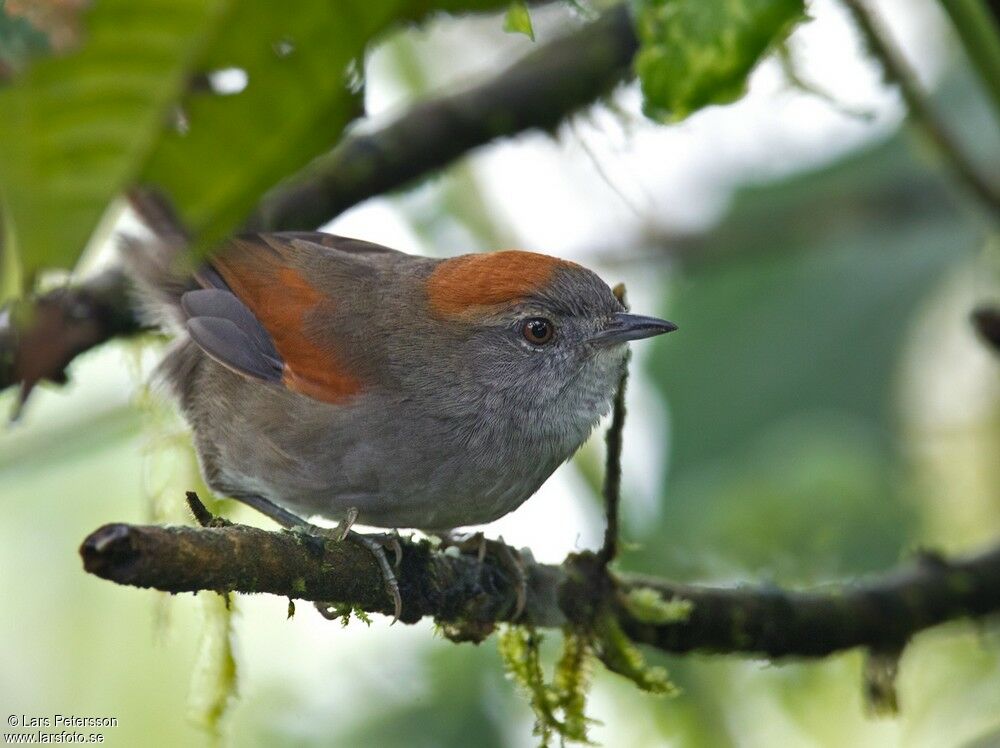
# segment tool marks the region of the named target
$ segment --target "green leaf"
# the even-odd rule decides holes
[[[728,103],[738,98],[745,90],[749,74],[765,53],[775,44],[785,39],[795,24],[804,18],[804,0],[639,0],[636,24],[640,47],[635,63],[644,96],[644,108],[647,116],[662,121],[676,121],[709,104]]]
[[[69,267],[74,263],[111,200],[127,185],[162,127],[167,109],[184,84],[191,60],[224,3],[198,0],[100,0],[84,18],[84,43],[78,50],[60,57],[35,60],[25,73],[0,92],[0,188],[9,247],[15,239],[25,276],[44,266]]]
[[[498,8],[501,0],[300,0],[294,7],[260,0],[178,0],[101,0],[85,18],[84,42],[78,52],[40,62],[0,95],[0,198],[11,246],[18,246],[26,278],[42,266],[71,267],[112,199],[137,181],[158,189],[167,198],[192,237],[196,249],[204,250],[242,223],[265,191],[333,145],[356,112],[356,96],[346,83],[349,64],[362,56],[367,41],[396,22],[417,20],[435,10],[462,11]],[[211,74],[228,70],[245,77],[245,89],[226,94],[185,85],[197,73]]]
[[[521,33],[528,37],[534,42],[535,38],[531,17],[529,10],[524,0],[515,0],[509,7],[504,22],[504,31],[511,33]]]
[[[259,0],[237,2],[225,22],[224,31],[206,51],[199,67],[204,71],[237,70],[246,78],[245,89],[227,96],[190,91],[180,103],[189,127],[183,132],[165,132],[142,174],[141,181],[165,193],[193,239],[195,251],[204,252],[244,221],[266,191],[332,147],[339,139],[347,123],[357,115],[356,98],[347,84],[349,64],[361,57],[368,42],[397,22],[419,19],[434,10],[463,11],[497,8],[498,0],[299,0],[292,14],[285,5]]]
[[[336,143],[345,125],[357,114],[354,99],[344,82],[349,61],[361,54],[368,39],[395,18],[405,5],[399,0],[376,2],[369,0],[301,0],[292,14],[284,4],[265,2],[237,2],[226,21],[225,30],[206,53],[199,66],[206,71],[235,70],[245,76],[246,88],[225,96],[196,91],[187,94],[180,104],[189,127],[183,132],[165,132],[141,175],[141,181],[164,192],[201,250],[222,238],[247,216],[264,191]]]

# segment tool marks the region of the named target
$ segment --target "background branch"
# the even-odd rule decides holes
[[[590,553],[572,555],[560,566],[527,563],[528,594],[524,617],[518,622],[542,627],[561,627],[568,622],[586,623],[584,606],[560,608],[560,600],[586,601],[595,589],[604,589],[624,631],[635,641],[675,654],[692,651],[814,657],[860,646],[881,650],[900,649],[916,632],[954,619],[983,616],[1000,611],[1000,546],[975,555],[949,560],[927,553],[898,570],[856,584],[824,587],[823,591],[792,591],[756,586],[717,588],[675,583],[656,578],[607,574],[598,556]],[[141,526],[110,523],[86,537],[80,549],[86,571],[116,583],[177,593],[206,590],[272,594],[313,601],[343,601],[368,611],[390,614],[392,606],[371,556],[360,547],[285,531],[274,532],[238,525],[209,528]],[[495,560],[434,552],[428,542],[403,541],[403,560],[398,575],[403,603],[402,621],[412,623],[427,615],[442,623],[487,634],[495,623],[506,620],[516,598],[516,583]],[[665,601],[681,599],[691,602],[691,613],[685,620],[662,623],[641,620],[627,603],[629,591],[652,589]]]
[[[265,196],[256,215],[247,224],[251,230],[296,230],[321,225],[362,200],[399,188],[442,167],[462,155],[493,140],[532,129],[552,129],[572,113],[610,91],[631,72],[631,62],[638,45],[627,6],[621,5],[605,13],[591,24],[539,47],[496,77],[464,91],[418,102],[388,125],[372,133],[352,135],[302,173]]]
[[[887,81],[897,86],[915,123],[940,153],[946,166],[952,171],[956,179],[978,198],[995,218],[1000,218],[1000,186],[981,174],[935,111],[929,97],[920,84],[915,73],[874,11],[869,8],[866,0],[842,0],[851,14],[870,51],[881,64]]]
[[[996,353],[1000,354],[1000,306],[982,305],[973,311],[971,318],[974,326],[985,344]]]
[[[996,117],[1000,120],[1000,1],[990,0],[986,3],[981,0],[939,0],[948,15],[965,51],[985,90],[989,97]]]
[[[74,357],[117,336],[133,334],[144,328],[130,305],[126,278],[119,269],[112,269],[94,276],[84,284],[56,289],[27,302],[15,304],[0,311],[0,390],[20,383],[19,404],[23,403],[35,385],[43,379],[59,382],[65,381],[65,369]]]

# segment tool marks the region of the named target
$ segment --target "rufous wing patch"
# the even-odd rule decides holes
[[[289,389],[325,402],[339,403],[362,390],[362,381],[345,367],[334,348],[325,341],[321,344],[307,334],[305,327],[307,314],[335,302],[309,282],[297,268],[293,267],[271,242],[269,247],[249,238],[236,241],[233,251],[226,251],[213,257],[212,264],[232,290],[254,314],[270,335],[283,362],[282,383]]]
[[[577,267],[572,263],[549,256],[520,250],[507,250],[493,253],[466,255],[442,261],[431,274],[426,283],[428,303],[432,314],[446,318],[465,318],[484,309],[515,303],[544,287],[559,267]]]

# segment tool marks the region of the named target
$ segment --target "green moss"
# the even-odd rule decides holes
[[[352,615],[370,627],[372,621],[368,613],[359,606],[352,603],[331,603],[325,602],[316,604],[322,615],[329,620],[339,618],[342,626],[345,627],[349,624]]]
[[[623,598],[624,605],[632,616],[644,623],[659,625],[673,623],[681,623],[688,620],[694,608],[692,601],[677,597],[666,600],[659,591],[652,588],[643,587],[631,590]]]
[[[564,633],[564,643],[562,655],[556,665],[552,686],[563,715],[563,731],[559,734],[566,739],[588,743],[587,727],[591,720],[586,717],[586,699],[591,684],[593,651],[588,639],[579,632],[569,630]]]
[[[499,651],[510,676],[527,694],[536,719],[534,731],[541,739],[541,746],[548,746],[556,735],[563,741],[589,743],[586,729],[591,720],[585,716],[586,697],[590,684],[592,650],[587,637],[579,632],[567,630],[564,634],[564,645],[562,654],[556,665],[552,683],[546,683],[540,657],[541,634],[529,627],[508,626],[498,635]]]
[[[896,682],[901,652],[885,652],[869,651],[865,659],[863,677],[866,709],[874,716],[892,717],[898,715],[899,709]]]
[[[664,668],[648,666],[641,654],[622,629],[616,617],[611,612],[603,612],[595,621],[595,640],[594,645],[601,660],[609,669],[629,679],[644,691],[660,695],[675,695],[679,691],[670,681]]]

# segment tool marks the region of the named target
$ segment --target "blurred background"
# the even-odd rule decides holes
[[[635,347],[625,444],[625,567],[686,581],[820,584],[885,569],[924,547],[959,553],[1000,538],[1000,367],[967,323],[973,306],[1000,297],[1000,238],[945,176],[930,149],[904,125],[904,107],[867,58],[842,5],[814,0],[809,21],[790,38],[791,66],[771,57],[756,70],[746,98],[665,127],[643,119],[635,85],[568,121],[552,136],[531,133],[487,147],[405,193],[370,200],[324,229],[432,256],[514,247],[564,256],[594,267],[608,282],[625,281],[634,310],[673,319],[681,331]],[[83,572],[76,549],[86,534],[105,522],[183,521],[183,491],[200,487],[186,429],[148,379],[164,342],[151,337],[106,345],[74,362],[69,386],[36,390],[20,420],[0,431],[0,705],[10,713],[116,716],[119,726],[103,731],[109,745],[231,745],[533,746],[531,710],[504,673],[492,639],[478,646],[447,642],[431,626],[326,622],[306,603],[290,621],[283,598],[235,596],[228,611],[216,595],[174,596],[113,586]],[[1000,638],[996,626],[955,623],[919,635],[903,655],[898,680],[900,715],[875,718],[864,705],[859,651],[815,662],[778,663],[728,656],[648,657],[667,666],[682,694],[660,700],[599,669],[589,709],[593,740],[606,746],[981,746],[1000,745]],[[527,37],[504,33],[498,17],[442,20],[386,38],[366,59],[366,108],[376,122],[426,94],[475,82],[533,48]],[[1000,135],[939,6],[925,0],[883,0],[875,5],[938,105],[987,173],[998,174]],[[554,563],[575,549],[596,547],[603,529],[599,494],[603,448],[599,434],[526,505],[485,530]],[[533,11],[538,41],[553,37],[571,23],[563,6]],[[88,261],[88,270],[114,259],[110,243]],[[226,507],[240,521],[268,524],[237,506]],[[0,410],[13,407],[13,392],[0,395]],[[127,215],[118,228],[136,230]]]

